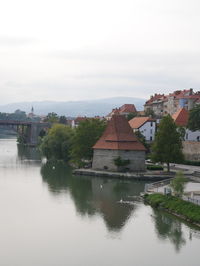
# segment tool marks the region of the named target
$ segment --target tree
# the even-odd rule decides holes
[[[175,178],[171,180],[170,185],[173,190],[174,194],[179,197],[181,197],[183,194],[187,180],[186,179],[181,171],[179,171],[178,173],[177,171]]]
[[[73,131],[69,126],[67,126],[60,124],[54,124],[52,128],[51,128],[46,136],[42,139],[42,143],[40,144],[40,148],[42,152],[47,159],[51,159],[62,160],[68,161],[70,159],[71,139],[72,141]]]
[[[67,118],[64,116],[60,116],[59,119],[59,123],[64,124],[68,123],[67,122]]]
[[[178,126],[177,129],[181,137],[181,140],[184,141],[185,139],[186,129],[184,127],[180,126]]]
[[[94,119],[87,119],[85,120],[80,122],[79,126],[75,129],[75,133],[73,138],[72,149],[72,157],[74,161],[79,163],[83,160],[91,160],[93,155],[93,150],[92,148],[97,141],[100,137],[105,129],[106,124],[104,120]]]
[[[118,157],[114,159],[114,163],[118,168],[119,171],[122,171],[126,168],[124,167],[130,164],[130,160],[129,159],[127,160],[123,160],[119,155]]]
[[[59,121],[59,118],[57,114],[54,112],[50,112],[52,113],[48,113],[47,117],[45,118],[45,122],[56,123],[60,122]]]
[[[138,130],[139,131],[134,132],[135,135],[143,145],[144,145],[148,152],[149,152],[150,146],[146,141],[146,139],[144,135]]]
[[[191,109],[189,113],[188,128],[193,131],[195,131],[200,130],[200,105],[196,105],[193,109]]]
[[[129,121],[138,115],[137,114],[136,112],[132,112],[128,114],[127,117],[128,122]]]
[[[170,163],[177,163],[182,161],[183,159],[182,146],[181,136],[179,132],[177,131],[177,127],[170,115],[164,116],[160,123],[158,129],[153,146],[152,147],[152,160],[156,162],[166,163],[168,172],[170,171]]]
[[[145,112],[145,116],[146,116],[150,117],[155,118],[156,116],[153,110],[151,109],[147,109]]]

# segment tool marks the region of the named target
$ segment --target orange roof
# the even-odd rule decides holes
[[[144,151],[146,150],[142,143],[140,143],[140,142],[133,133],[133,132],[127,120],[124,116],[117,115],[113,115],[106,128],[102,136],[101,137],[93,147],[93,149],[101,149],[122,150],[135,150]]]
[[[175,113],[172,115],[172,119],[173,118],[175,123],[179,126],[187,126],[189,117],[189,113],[188,112],[185,108],[182,108],[180,109]]]
[[[135,117],[129,121],[129,126],[130,124],[131,128],[137,129],[139,128],[143,125],[148,121],[155,121],[155,120],[148,117]]]

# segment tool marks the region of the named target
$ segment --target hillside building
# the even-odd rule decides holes
[[[173,92],[168,95],[160,94],[156,94],[153,96],[145,103],[144,108],[145,112],[149,111],[153,111],[156,117],[159,118],[163,117],[163,116],[168,114],[172,115],[176,112],[181,108],[185,108],[187,110],[191,110],[195,105],[200,103],[200,92],[194,92],[192,88],[188,90],[178,90]]]
[[[133,113],[137,113],[137,111],[134,104],[126,104],[122,105],[122,106],[118,108],[114,108],[106,117],[107,120],[110,120],[113,115],[123,115],[127,117],[129,115],[127,114]]]

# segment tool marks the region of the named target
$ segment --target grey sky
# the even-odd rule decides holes
[[[200,79],[199,71],[200,67],[200,2],[196,0],[109,0],[75,0],[71,1],[65,0],[7,0],[0,3],[0,76],[1,104],[20,101],[51,100],[60,100],[64,101],[100,98],[119,96],[129,96],[146,98],[155,92],[167,92],[177,89],[190,88],[199,89]]]

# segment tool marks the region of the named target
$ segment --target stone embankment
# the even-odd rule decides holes
[[[77,175],[92,176],[100,177],[115,178],[131,180],[151,181],[158,181],[167,179],[172,178],[174,177],[174,173],[170,173],[170,174],[163,172],[157,172],[159,171],[154,172],[150,171],[152,172],[147,171],[145,172],[134,172],[130,173],[112,172],[104,171],[89,169],[75,169],[73,172],[73,174]]]

